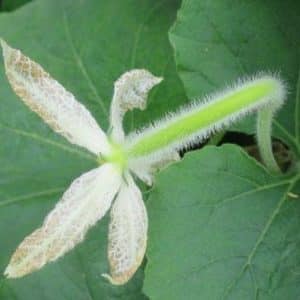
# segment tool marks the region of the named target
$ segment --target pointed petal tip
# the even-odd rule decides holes
[[[162,82],[164,78],[159,76],[156,76],[150,72],[146,70],[145,69],[145,73],[148,74],[149,78],[149,89],[150,89],[156,85],[157,85]]]
[[[152,76],[151,80],[152,82],[152,83],[150,87],[151,90],[154,86],[155,86],[161,83],[164,79],[163,77],[157,77],[153,75]]]
[[[7,269],[8,268],[6,268],[3,273],[4,277],[6,278],[10,278],[10,275]]]
[[[12,48],[11,48],[7,42],[3,39],[0,36],[0,43],[2,50],[3,56],[6,63],[9,59],[11,54],[12,54],[12,50],[16,50]]]
[[[4,277],[8,279],[14,279],[22,277],[28,274],[32,272],[26,272],[22,271],[15,266],[17,265],[15,265],[10,262],[6,267],[3,273]]]
[[[4,271],[3,274],[5,277],[5,278],[9,279],[18,277],[19,276],[15,276],[12,271],[11,268],[11,267],[9,264]]]
[[[3,52],[4,55],[5,52],[9,47],[5,40],[0,37],[0,44],[2,48]]]
[[[0,43],[2,47],[8,46],[7,45],[7,44],[3,38],[1,36],[0,38]]]
[[[35,270],[31,270],[27,271],[18,270],[18,268],[14,268],[10,263],[6,268],[3,273],[4,277],[8,279],[15,279],[20,278],[33,272]]]
[[[158,84],[164,80],[164,78],[162,77],[156,77],[156,75],[154,79],[156,84]]]

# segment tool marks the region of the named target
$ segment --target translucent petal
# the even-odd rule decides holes
[[[146,70],[140,69],[136,69],[125,73],[115,82],[114,89],[114,94],[111,106],[110,119],[111,124],[112,128],[112,135],[113,139],[117,142],[122,142],[124,138],[124,133],[122,125],[123,118],[126,111],[131,110],[134,108],[138,108],[142,110],[146,108],[146,104],[148,93],[153,87],[162,81],[162,78],[156,77]]]
[[[180,156],[177,150],[173,150],[169,151],[165,151],[159,155],[154,154],[154,155],[147,157],[134,158],[129,160],[128,165],[129,169],[140,179],[145,182],[149,186],[153,184],[153,177],[156,172],[161,170],[171,164],[175,162],[180,160]]]
[[[121,176],[118,170],[112,164],[106,164],[98,168],[84,174],[75,180],[64,194],[62,198],[48,215],[44,221],[43,225],[23,240],[14,253],[5,271],[5,275],[11,278],[20,277],[39,269],[47,263],[55,260],[63,255],[77,244],[82,241],[89,228],[102,218],[109,208],[114,197],[120,187],[121,181]]]
[[[142,194],[129,174],[127,177],[127,183],[124,182],[114,203],[111,212],[111,220],[109,228],[109,237],[108,254],[110,266],[110,275],[104,274],[103,276],[109,279],[112,284],[125,284],[133,275],[142,262],[145,252],[147,241],[147,235],[148,221],[146,209],[142,198]]]
[[[107,154],[109,150],[109,145],[106,136],[88,110],[74,98],[74,96],[55,80],[39,65],[25,56],[18,50],[14,49],[9,46],[1,39],[6,72],[7,76],[12,87],[15,92],[31,110],[35,112],[55,131],[61,134],[72,143],[76,144],[83,147],[96,154],[102,153]]]

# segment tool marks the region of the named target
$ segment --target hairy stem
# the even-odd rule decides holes
[[[274,157],[272,149],[272,139],[271,135],[272,125],[272,121],[274,112],[268,107],[263,109],[258,112],[257,121],[257,140],[259,148],[260,155],[263,162],[269,170],[275,173],[279,173],[280,169]]]
[[[178,150],[207,137],[214,132],[219,131],[245,115],[253,111],[262,110],[259,115],[259,119],[257,128],[258,132],[258,140],[264,162],[266,163],[267,167],[274,171],[276,170],[276,163],[272,154],[271,141],[271,127],[272,117],[276,109],[280,107],[284,101],[285,91],[283,84],[276,78],[269,76],[263,76],[239,84],[223,93],[210,98],[204,103],[194,104],[169,117],[130,137],[126,149],[128,157],[134,159],[153,155],[158,156],[164,156],[169,151]]]

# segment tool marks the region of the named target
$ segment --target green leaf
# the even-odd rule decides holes
[[[300,175],[276,177],[269,174],[265,169],[236,146],[225,145],[220,148],[207,147],[200,151],[189,154],[182,161],[159,174],[148,202],[150,233],[148,249],[148,262],[145,275],[144,291],[152,299],[231,299],[261,299],[265,300],[298,299],[300,294],[300,257],[299,253],[300,241],[299,227],[300,223]],[[282,78],[286,80],[289,91],[287,103],[274,122],[274,136],[281,138],[300,156],[300,141],[299,52],[298,33],[300,28],[299,3],[292,1],[209,1],[185,0],[179,10],[175,24],[170,32],[170,39],[175,50],[177,68],[189,98],[198,98],[208,93],[219,90],[236,79],[262,71],[274,72],[279,71]],[[239,131],[253,133],[255,121],[252,117],[233,127]],[[162,281],[165,287],[160,288]]]
[[[184,91],[175,72],[175,65],[167,34],[169,28],[174,20],[179,1],[171,1],[157,2],[149,0],[141,2],[137,0],[112,1],[106,0],[40,0],[32,2],[12,13],[0,15],[0,35],[12,46],[19,49],[39,63],[79,99],[92,113],[104,130],[108,127],[107,116],[113,90],[113,82],[124,72],[133,68],[146,68],[158,76],[165,76],[166,80],[151,93],[149,108],[144,112],[135,112],[126,119],[128,128],[140,126],[159,115],[169,107],[173,108],[186,101]],[[7,81],[2,62],[0,68],[0,142],[0,238],[2,242],[0,261],[0,269],[2,273],[11,255],[22,239],[40,225],[45,216],[58,200],[68,185],[81,174],[97,165],[95,159],[85,151],[69,144],[61,137],[54,133],[14,95]],[[57,262],[48,265],[40,271],[21,279],[0,281],[0,298],[5,300],[16,299],[20,300],[35,299],[57,300],[64,299],[145,299],[140,290],[143,278],[142,269],[125,287],[114,287],[99,275],[108,271],[106,252],[107,221],[101,221],[83,243]]]
[[[12,11],[18,8],[31,1],[33,0],[3,0],[1,1],[0,2],[0,11]]]
[[[300,49],[299,42],[300,20],[299,16],[300,2],[291,0],[287,1],[246,1],[222,0],[212,1],[186,0],[179,11],[176,23],[170,33],[170,38],[175,50],[179,74],[184,84],[188,96],[192,98],[198,98],[210,92],[218,90],[240,78],[255,74],[260,71],[271,72],[280,72],[280,76],[286,81],[289,90],[288,101],[274,122],[274,135],[282,139],[300,154],[300,144],[296,137],[295,120],[300,120],[299,109],[295,110],[296,86],[299,69],[299,59]],[[255,123],[252,117],[235,127],[235,130],[253,133]]]
[[[170,299],[174,300],[189,299],[228,299],[232,300],[263,299],[298,299],[300,294],[300,235],[299,231],[300,221],[300,204],[299,199],[300,187],[299,176],[294,178],[280,177],[273,177],[254,160],[237,147],[232,145],[225,145],[220,148],[209,146],[200,151],[187,154],[183,160],[160,173],[155,186],[147,203],[150,222],[150,232],[148,250],[148,260],[145,277],[144,290],[151,299]]]

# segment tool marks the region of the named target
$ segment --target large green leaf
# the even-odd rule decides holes
[[[179,80],[176,76],[171,48],[168,41],[167,32],[175,17],[178,1],[150,1],[126,0],[122,1],[96,0],[37,0],[12,13],[0,15],[0,35],[14,47],[22,49],[24,53],[38,62],[78,98],[89,109],[105,130],[108,126],[107,117],[114,82],[123,72],[133,68],[147,68],[155,74],[165,76],[167,80],[151,93],[149,108],[143,113],[134,112],[127,120],[128,127],[139,126],[160,115],[162,111],[175,107],[186,100]],[[86,152],[69,144],[62,138],[53,132],[13,94],[9,86],[1,62],[0,67],[0,104],[0,236],[1,244],[0,269],[2,273],[11,254],[24,237],[40,224],[47,213],[55,204],[64,190],[73,179],[96,165],[95,160]],[[143,275],[142,269],[129,284],[123,287],[114,287],[99,275],[108,271],[106,259],[106,244],[107,222],[101,221],[92,231],[83,243],[62,259],[47,266],[41,271],[19,280],[8,280],[1,278],[0,289],[0,298],[6,300],[51,299],[145,299],[140,291]]]
[[[209,146],[200,151],[186,155],[182,162],[176,164],[159,174],[156,184],[147,203],[149,212],[150,232],[144,290],[151,299],[193,300],[204,299],[214,300],[219,299],[241,300],[254,299],[292,300],[300,298],[300,201],[295,195],[300,193],[300,177],[289,178],[272,176],[255,161],[236,146],[225,145],[220,148]]]
[[[274,134],[287,142],[296,152],[300,153],[299,136],[296,135],[296,128],[299,124],[300,115],[299,108],[295,110],[296,86],[299,70],[299,62],[300,46],[299,42],[300,20],[300,1],[261,0],[249,1],[225,0],[208,1],[200,0],[186,0],[179,11],[177,20],[170,34],[170,38],[175,50],[179,74],[185,86],[187,95],[192,98],[197,98],[209,92],[217,90],[237,79],[249,75],[253,75],[260,71],[275,72],[280,72],[280,76],[286,81],[289,90],[288,101],[274,122]],[[239,131],[254,132],[255,121],[251,118],[234,128]]]
[[[300,236],[299,232],[300,220],[300,175],[272,176],[265,169],[236,146],[225,145],[220,148],[208,147],[198,152],[187,154],[183,161],[162,172],[158,177],[148,202],[150,232],[144,290],[151,299],[207,299],[211,300],[222,299],[238,300],[243,299],[298,299],[300,295]],[[169,35],[176,53],[177,67],[189,98],[198,98],[204,94],[214,91],[235,79],[264,70],[274,72],[280,70],[289,87],[289,94],[287,103],[274,122],[274,134],[286,142],[300,155],[299,121],[300,117],[299,80],[299,52],[298,33],[300,28],[299,3],[292,1],[238,1],[230,0],[220,1],[185,0],[179,11],[176,22]],[[234,129],[254,133],[254,118],[249,118],[245,122],[238,124]]]

